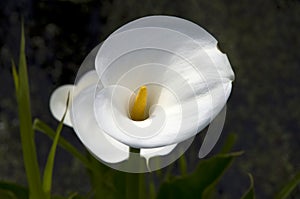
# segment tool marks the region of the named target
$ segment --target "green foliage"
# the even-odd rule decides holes
[[[150,179],[149,184],[149,199],[155,199],[156,195],[156,191],[155,186],[153,179]]]
[[[241,199],[255,199],[254,187],[254,183],[253,176],[250,174],[249,173],[250,185],[248,189],[244,194]]]
[[[139,198],[146,198],[145,185],[145,174],[143,173],[127,173],[126,176],[126,188],[125,193],[126,199]]]
[[[124,193],[123,192],[122,188],[124,188],[125,181],[120,175],[116,176],[113,175],[115,175],[115,171],[106,166],[102,164],[90,154],[88,154],[88,159],[92,169],[89,169],[88,172],[90,179],[91,187],[92,185],[91,195],[94,198],[100,198],[104,196],[109,199],[117,198],[121,198],[118,194]],[[117,183],[113,181],[116,179]],[[122,194],[123,199],[124,198],[124,194]]]
[[[53,170],[54,162],[56,151],[57,146],[62,128],[63,126],[63,122],[65,118],[69,105],[69,100],[70,94],[68,94],[68,96],[66,104],[66,108],[62,118],[57,128],[55,137],[54,138],[52,146],[50,150],[45,168],[44,172],[43,183],[43,188],[47,198],[45,199],[50,199],[51,195],[52,176]]]
[[[183,175],[187,174],[187,163],[184,153],[179,159],[179,165],[182,176]]]
[[[13,194],[15,193],[5,190],[0,190],[0,198],[7,199],[17,199],[17,197]]]
[[[34,134],[32,128],[32,120],[30,106],[30,97],[28,80],[27,67],[25,52],[25,39],[24,28],[22,24],[20,50],[19,66],[19,70],[17,74],[16,68],[13,62],[12,67],[16,91],[16,96],[18,105],[18,109],[20,124],[20,132],[22,145],[23,155],[28,184],[30,191],[30,199],[37,199],[44,198],[44,192],[42,191],[42,187],[37,158],[36,150],[34,142]]]
[[[92,170],[92,166],[90,164],[88,159],[80,152],[70,143],[66,140],[64,138],[60,137],[58,141],[58,144],[76,158],[87,168]],[[34,121],[33,128],[34,130],[39,131],[43,133],[49,137],[49,138],[54,139],[56,134],[56,132],[50,127],[45,123],[39,119],[35,119]]]
[[[58,126],[55,135],[53,144],[50,150],[44,172],[43,185],[41,182],[39,164],[38,166],[37,155],[34,140],[34,133],[32,121],[30,99],[30,91],[29,87],[27,67],[25,51],[25,38],[24,27],[22,24],[21,31],[20,53],[19,64],[19,71],[17,71],[14,61],[12,61],[12,70],[14,81],[18,106],[18,110],[20,123],[20,131],[24,163],[29,187],[29,198],[32,199],[42,199],[40,198],[51,199],[51,193],[52,175],[55,155],[56,149],[61,131],[63,126],[63,121],[67,112],[68,104],[63,117]],[[18,187],[9,186],[6,184],[1,184],[0,190],[1,198],[13,198],[15,197],[20,198],[26,196],[21,195]],[[4,185],[5,187],[11,189],[3,189]]]
[[[19,79],[18,74],[15,63],[12,59],[12,71],[14,82],[16,93],[18,96],[19,86]]]
[[[291,181],[286,184],[282,189],[275,197],[275,199],[284,199],[288,197],[292,192],[300,183],[300,172],[298,172]]]
[[[222,175],[226,169],[230,166],[235,157],[239,156],[243,153],[241,152],[217,155],[209,159],[203,160],[200,162],[195,171],[191,174],[181,176],[173,179],[167,182],[163,183],[158,193],[158,199],[173,198],[185,198],[190,199],[199,198],[203,198],[203,194],[208,187],[212,184],[219,180]]]
[[[227,154],[231,152],[234,145],[237,139],[237,135],[232,133],[228,135],[221,149],[220,154]],[[216,188],[218,181],[219,180],[216,180],[211,184],[204,190],[203,195],[202,193],[203,198],[209,198],[213,197],[216,192]]]
[[[232,149],[237,140],[237,135],[233,133],[230,133],[227,137],[225,142],[221,149],[220,153],[226,154],[224,153],[229,153]]]
[[[29,197],[29,193],[28,189],[24,187],[17,184],[4,182],[0,182],[0,198],[3,199],[16,199],[14,198],[21,199],[28,199]]]

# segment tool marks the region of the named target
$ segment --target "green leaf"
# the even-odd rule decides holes
[[[16,93],[18,105],[18,110],[20,125],[20,131],[22,147],[23,155],[24,162],[27,179],[30,191],[30,199],[38,199],[43,198],[44,194],[41,183],[40,172],[39,168],[34,140],[34,134],[32,128],[32,120],[30,106],[30,99],[28,78],[26,58],[25,53],[25,42],[24,27],[22,22],[21,33],[20,51],[19,66],[19,73],[18,80],[16,79],[17,75],[16,69],[13,69],[15,75],[16,89]]]
[[[251,174],[247,174],[249,175],[250,183],[248,190],[247,190],[241,198],[242,199],[255,199],[254,187],[254,183],[253,176]]]
[[[70,94],[69,92],[66,104],[66,108],[63,116],[57,128],[55,137],[54,138],[52,146],[50,150],[45,168],[44,172],[43,181],[43,187],[44,191],[46,194],[47,198],[51,199],[50,198],[51,194],[52,177],[54,162],[56,151],[57,146],[61,131],[63,126],[63,122],[65,118],[69,105],[69,100]]]
[[[60,137],[58,141],[58,144],[67,151],[80,161],[88,170],[90,175],[91,181],[91,183],[93,187],[93,194],[96,194],[97,196],[106,195],[108,198],[108,192],[109,194],[112,190],[112,189],[109,184],[109,179],[103,176],[103,174],[109,170],[111,170],[109,168],[102,164],[91,155],[87,154],[89,155],[89,159],[80,152],[70,143],[66,140],[64,138]],[[55,131],[42,121],[38,119],[35,119],[33,127],[34,129],[43,133],[52,139],[54,139],[55,135],[56,135]],[[103,192],[102,189],[104,189],[109,191],[107,191]]]
[[[292,179],[292,180],[287,183],[275,197],[275,199],[284,199],[288,197],[291,193],[300,183],[300,172],[296,174]]]
[[[235,144],[237,139],[237,135],[233,133],[230,133],[227,137],[225,141],[224,145],[223,145],[221,150],[220,153],[225,153],[223,154],[229,153],[232,149],[234,145]]]
[[[12,60],[12,71],[14,82],[16,93],[18,93],[19,87],[19,78],[18,74],[14,60]]]
[[[5,198],[4,195],[9,196],[6,198],[13,198],[24,199],[28,199],[29,195],[29,193],[28,189],[24,187],[17,184],[5,182],[0,182],[0,198],[3,199]]]
[[[76,158],[82,162],[85,167],[89,169],[93,169],[93,168],[89,162],[89,160],[71,144],[66,140],[64,138],[60,137],[58,141],[58,144],[67,151],[71,154]],[[43,133],[52,139],[54,139],[56,134],[56,132],[45,123],[38,119],[35,119],[33,126],[33,129],[37,131],[39,131]]]
[[[217,155],[209,159],[201,160],[196,169],[193,173],[175,178],[167,182],[163,183],[158,193],[158,199],[162,199],[173,198],[171,199],[180,198],[190,199],[199,198],[204,198],[203,193],[207,187],[219,180],[222,175],[226,169],[230,166],[235,157],[240,156],[243,152],[234,152],[236,153],[223,154]]]
[[[229,153],[232,149],[235,143],[237,138],[236,134],[235,134],[232,133],[227,136],[224,144],[221,149],[220,154],[225,154]],[[214,196],[216,187],[217,181],[216,181],[207,187],[205,189],[203,193],[203,198],[212,198]]]

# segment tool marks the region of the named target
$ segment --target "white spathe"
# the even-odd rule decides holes
[[[50,101],[50,109],[55,118],[59,120],[63,114],[68,91],[72,94],[72,102],[64,122],[68,125],[73,127],[76,133],[88,150],[99,159],[109,163],[116,163],[126,160],[129,156],[129,147],[141,148],[141,155],[147,159],[168,154],[175,148],[177,144],[184,141],[193,136],[203,129],[215,118],[225,105],[230,94],[234,75],[229,62],[227,56],[218,50],[216,39],[198,25],[180,18],[165,16],[152,16],[139,19],[125,25],[113,33],[103,42],[94,59],[95,69],[83,75],[75,85],[66,85],[58,88],[52,95]],[[135,93],[143,84],[149,88],[148,107],[149,116],[146,120],[137,122],[130,119],[129,113]]]

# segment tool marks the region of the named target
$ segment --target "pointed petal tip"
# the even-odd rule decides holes
[[[68,93],[70,93],[70,103],[71,103],[74,86],[72,85],[63,85],[65,86],[58,87],[52,94],[50,98],[50,102],[49,104],[52,115],[59,121],[61,120],[64,114],[64,112],[66,108],[68,96]],[[68,125],[68,126],[72,127],[69,110],[68,109],[66,116],[64,120],[64,124]]]

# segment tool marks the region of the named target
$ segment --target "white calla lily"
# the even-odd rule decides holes
[[[68,125],[73,127],[78,136],[86,147],[99,159],[107,163],[119,163],[129,158],[129,147],[140,148],[140,155],[147,159],[157,156],[165,156],[175,149],[178,144],[188,140],[211,123],[224,107],[230,94],[234,75],[229,62],[227,56],[218,50],[216,40],[207,32],[199,26],[186,20],[175,17],[163,16],[153,16],[141,18],[125,25],[112,34],[87,57],[82,66],[83,71],[88,71],[73,85],[67,85],[60,87],[51,95],[50,108],[55,118],[59,119],[63,112],[67,91],[71,91],[73,100],[66,118],[64,122]],[[145,108],[147,118],[141,121],[132,121],[131,116],[131,111],[136,94],[142,86],[147,88],[147,104]],[[214,147],[211,143],[209,147]]]

